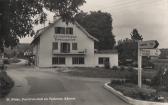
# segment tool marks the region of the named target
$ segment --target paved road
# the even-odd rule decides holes
[[[103,84],[108,81],[110,80],[108,79],[103,79],[76,77],[67,76],[63,74],[58,73],[48,69],[43,69],[39,70],[24,66],[24,63],[20,63],[18,64],[12,64],[8,69],[8,74],[13,78],[15,82],[15,86],[7,97],[8,98],[2,99],[0,101],[0,105],[129,105],[124,102],[103,88]],[[9,98],[10,99],[9,101],[5,100]],[[43,101],[38,101],[41,100]]]

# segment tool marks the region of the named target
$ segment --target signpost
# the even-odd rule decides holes
[[[156,49],[157,48],[159,44],[157,40],[151,40],[147,41],[139,41],[138,44],[138,85],[141,89],[142,85],[142,56],[159,56],[160,54],[160,50]]]
[[[140,41],[139,44],[139,48],[142,49],[152,49],[157,48],[159,44],[157,40],[150,40],[148,41]]]
[[[159,56],[161,53],[162,52],[158,49],[142,49],[141,52],[141,56]]]

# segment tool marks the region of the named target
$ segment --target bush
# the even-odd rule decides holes
[[[130,66],[126,69],[131,72],[134,71],[134,68]]]
[[[111,85],[122,85],[126,83],[126,80],[122,79],[118,80],[111,80]]]
[[[4,59],[4,64],[9,64],[9,60],[8,59]]]
[[[113,66],[112,69],[112,70],[116,70],[114,71],[118,70],[118,67],[117,66]]]
[[[110,63],[109,62],[105,62],[104,65],[105,69],[109,69],[110,67]]]
[[[14,84],[13,80],[9,77],[5,71],[1,72],[0,73],[0,91],[1,89],[0,93],[0,97],[4,97],[5,96],[9,93],[11,89],[14,85]]]
[[[168,90],[168,68],[166,67],[162,68],[158,71],[158,72],[156,76],[154,77],[153,78],[151,82],[151,86],[154,86],[156,88],[161,89],[161,88],[165,90]]]
[[[137,84],[138,78],[138,76],[137,71],[133,71],[129,73],[131,74],[129,75],[127,75],[126,78],[129,83],[132,83]]]
[[[120,68],[121,71],[124,71],[125,69],[124,65],[123,67],[122,65]]]

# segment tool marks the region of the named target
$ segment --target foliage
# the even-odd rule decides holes
[[[110,63],[109,62],[105,62],[104,65],[105,68],[108,69],[110,68]]]
[[[145,100],[149,100],[147,101],[152,100],[154,100],[155,96],[156,95],[154,95],[156,91],[153,89],[149,87],[145,88],[144,87],[142,88],[137,87],[135,84],[126,83],[124,84],[119,84],[121,83],[113,84],[115,83],[111,81],[111,83],[109,85],[115,89],[121,92],[125,95],[129,97],[131,97],[136,99]]]
[[[117,66],[113,66],[112,69],[112,70],[116,70],[114,71],[118,70],[118,67]]]
[[[133,29],[133,31],[129,34],[131,35],[131,39],[128,38],[121,40],[118,41],[118,46],[117,46],[119,54],[119,64],[122,65],[133,66],[137,66],[137,62],[138,48],[138,40],[142,40],[142,38],[143,40],[142,35],[139,34],[137,29]]]
[[[21,38],[27,36],[27,35],[32,36],[34,35],[33,26],[33,25],[37,24],[41,24],[45,22],[46,20],[47,15],[44,11],[45,9],[55,13],[56,16],[61,16],[63,20],[67,22],[69,21],[73,21],[74,18],[73,18],[76,13],[79,12],[79,6],[83,5],[84,2],[85,4],[85,0],[1,0],[0,3],[0,14],[1,12],[0,19],[0,26],[1,24],[0,31],[0,48],[2,48],[4,44],[6,48],[7,47],[11,46],[11,47],[15,46],[18,42],[19,41],[18,38]]]
[[[130,35],[131,35],[131,39],[134,40],[143,40],[143,39],[142,35],[139,34],[137,29],[133,29],[133,30]]]
[[[164,67],[160,69],[156,75],[152,80],[152,81],[151,85],[159,89],[160,88],[161,89],[162,88],[167,90],[168,92],[168,67]]]
[[[123,71],[125,70],[125,67],[124,66],[120,66],[120,70]]]
[[[137,56],[138,50],[137,52],[138,48],[137,50],[138,44],[137,42],[127,38],[123,40],[119,40],[118,43],[117,50],[118,48],[119,58],[119,64],[122,65],[127,65],[132,66],[129,64],[135,63],[133,62],[137,62]]]
[[[5,96],[9,93],[11,89],[14,85],[14,84],[13,80],[9,77],[5,71],[1,71],[3,72],[0,72],[0,85],[1,83],[0,88],[1,91],[0,92],[0,97],[4,97]]]
[[[111,14],[104,12],[99,11],[95,12],[91,11],[93,12],[90,12],[90,14],[83,12],[80,13],[75,16],[75,18],[79,24],[81,24],[88,32],[99,40],[100,41],[95,43],[95,48],[98,49],[105,49],[103,50],[109,49],[113,49],[113,48],[115,44],[115,37],[112,32],[112,19]]]

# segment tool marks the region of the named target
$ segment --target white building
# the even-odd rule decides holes
[[[35,65],[39,67],[61,67],[89,67],[104,66],[104,62],[109,62],[111,68],[113,65],[118,66],[118,55],[117,51],[99,51],[95,52],[94,46],[94,42],[99,40],[89,34],[85,29],[76,22],[74,22],[74,24],[69,23],[68,25],[60,19],[57,19],[55,22],[44,28],[38,31],[37,34],[31,44],[33,47],[33,52],[35,60]]]

